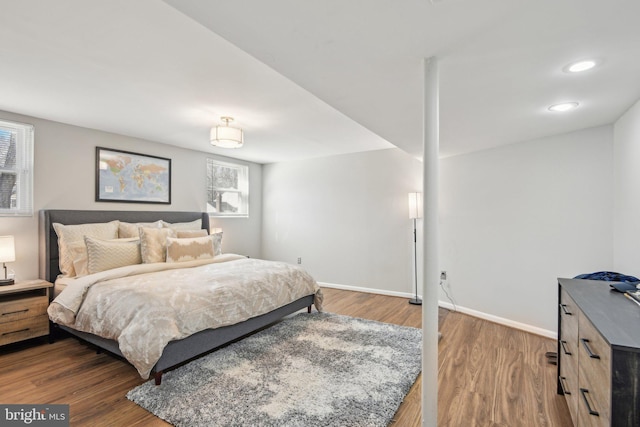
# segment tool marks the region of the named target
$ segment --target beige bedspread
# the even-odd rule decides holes
[[[234,324],[271,311],[307,295],[315,294],[314,304],[318,310],[322,311],[322,295],[316,282],[307,272],[293,265],[227,254],[205,262],[143,264],[115,269],[67,281],[67,286],[49,307],[48,312],[52,321],[75,329],[118,341],[121,352],[136,368],[143,378],[147,377],[169,341],[180,339],[206,329]]]

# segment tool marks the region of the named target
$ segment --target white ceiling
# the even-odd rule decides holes
[[[640,97],[640,2],[633,0],[438,0],[349,0],[298,1],[294,0],[166,0],[92,0],[0,0],[0,55],[0,109],[133,136],[264,163],[385,148],[394,145],[420,157],[422,134],[422,60],[433,55],[439,57],[441,88],[441,155],[458,154],[613,122]],[[236,124],[245,130],[245,147],[233,151],[208,147],[208,131],[224,114],[236,117]],[[578,76],[561,71],[567,63],[584,58],[596,58],[601,65]],[[568,114],[547,112],[548,105],[562,101],[579,101],[582,106]]]

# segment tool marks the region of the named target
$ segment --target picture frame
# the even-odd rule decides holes
[[[95,182],[95,202],[171,204],[171,159],[138,153],[102,147],[96,147]]]

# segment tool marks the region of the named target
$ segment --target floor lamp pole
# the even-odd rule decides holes
[[[414,272],[415,294],[415,298],[410,299],[409,302],[411,304],[418,305],[422,305],[422,300],[418,297],[417,282],[417,239],[416,222],[416,218],[413,218],[413,223],[414,245]]]

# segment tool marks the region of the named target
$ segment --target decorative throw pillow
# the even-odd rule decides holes
[[[177,238],[189,238],[200,237],[204,237],[209,235],[207,231],[208,230],[202,229],[198,230],[176,230],[176,231]]]
[[[69,249],[71,256],[73,260],[73,265],[76,277],[83,276],[88,274],[87,267],[87,248],[84,241],[75,242],[69,245]]]
[[[162,221],[158,219],[158,221],[146,223],[135,223],[119,222],[118,238],[139,238],[139,234],[138,227],[158,228],[162,228]]]
[[[108,240],[100,240],[89,237],[85,237],[85,242],[87,250],[87,268],[88,274],[94,274],[103,271],[115,268],[142,263],[140,247],[140,240],[135,238]]]
[[[204,236],[206,237],[186,238],[167,238],[166,263],[182,262],[203,259],[211,259],[215,257],[214,246],[214,241],[213,236]]]
[[[218,256],[222,254],[222,249],[221,245],[223,234],[223,232],[219,232],[211,235],[213,239],[214,249],[214,255]]]
[[[162,220],[162,226],[165,228],[170,228],[176,230],[197,230],[202,229],[202,219],[198,219],[190,222],[174,223],[169,223]]]
[[[175,230],[168,228],[154,228],[140,227],[139,230],[141,255],[143,263],[165,262],[166,258],[166,242],[168,237],[176,237]]]
[[[117,238],[119,221],[116,220],[106,223],[76,224],[78,225],[65,225],[58,223],[53,223],[53,228],[58,236],[59,256],[59,267],[63,276],[72,277],[76,276],[73,264],[75,254],[71,252],[70,248],[73,243],[80,242],[84,245],[84,236],[107,240]]]

